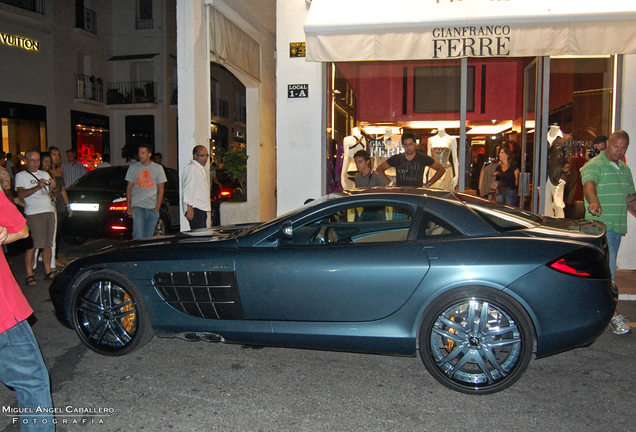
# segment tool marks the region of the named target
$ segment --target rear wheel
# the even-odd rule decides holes
[[[93,351],[104,355],[117,356],[124,355],[146,344],[153,336],[149,315],[142,297],[138,290],[128,278],[112,270],[102,270],[91,274],[83,279],[74,287],[71,298],[71,316],[73,327],[84,344]]]
[[[156,236],[162,236],[168,234],[169,227],[169,223],[168,216],[162,211],[160,211],[160,215],[153,235]]]
[[[506,389],[517,381],[525,371],[531,358],[533,347],[533,337],[531,321],[520,305],[499,291],[483,288],[465,288],[442,295],[427,310],[421,324],[419,338],[421,359],[433,377],[444,385],[459,392],[471,394],[490,394]]]

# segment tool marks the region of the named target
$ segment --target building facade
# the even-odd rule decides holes
[[[104,158],[113,164],[123,164],[139,142],[148,142],[164,155],[164,164],[177,167],[176,40],[176,0],[128,0],[57,2],[46,0],[2,0],[0,6],[0,104],[2,149],[15,155],[31,148],[43,150],[49,146],[77,150],[78,160],[90,170]]]

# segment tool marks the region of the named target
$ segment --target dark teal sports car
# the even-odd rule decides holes
[[[68,264],[53,282],[49,290],[60,322],[75,330],[84,345],[103,355],[124,355],[145,345],[154,335],[204,341],[414,356],[418,353],[429,372],[443,385],[463,393],[489,394],[508,388],[523,374],[532,356],[541,357],[590,344],[603,333],[614,312],[618,296],[608,268],[605,226],[599,223],[549,218],[463,194],[424,189],[389,189],[351,190],[328,195],[267,223],[227,226],[117,244]]]

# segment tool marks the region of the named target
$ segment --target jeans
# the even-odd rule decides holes
[[[202,228],[207,228],[207,212],[193,207],[193,213],[194,211],[193,219],[189,221],[190,229],[192,230]]]
[[[153,209],[133,207],[131,212],[133,220],[133,234],[132,232],[133,239],[138,239],[149,238],[153,236],[155,231],[156,225],[159,217],[159,213]]]
[[[622,234],[610,229],[608,229],[606,233],[607,239],[608,240],[609,256],[610,260],[609,260],[612,279],[615,279],[617,266],[616,263],[617,256],[621,241],[622,237]]]
[[[52,402],[48,372],[34,335],[28,323],[24,320],[8,330],[0,334],[0,378],[5,384],[15,390],[20,410],[20,417],[21,431],[54,431],[56,427],[53,423]],[[50,414],[36,411],[38,407],[49,410]]]
[[[497,190],[496,195],[496,202],[504,204],[510,206],[516,206],[517,202],[518,194],[516,189],[510,189],[506,190]]]

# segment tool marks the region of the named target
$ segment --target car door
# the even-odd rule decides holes
[[[409,205],[379,202],[336,207],[323,212],[307,221],[300,221],[294,224],[292,237],[274,246],[238,251],[236,265],[238,286],[247,319],[329,322],[358,322],[382,319],[398,310],[408,299],[419,285],[429,269],[428,258],[421,245],[410,240],[417,208]]]

